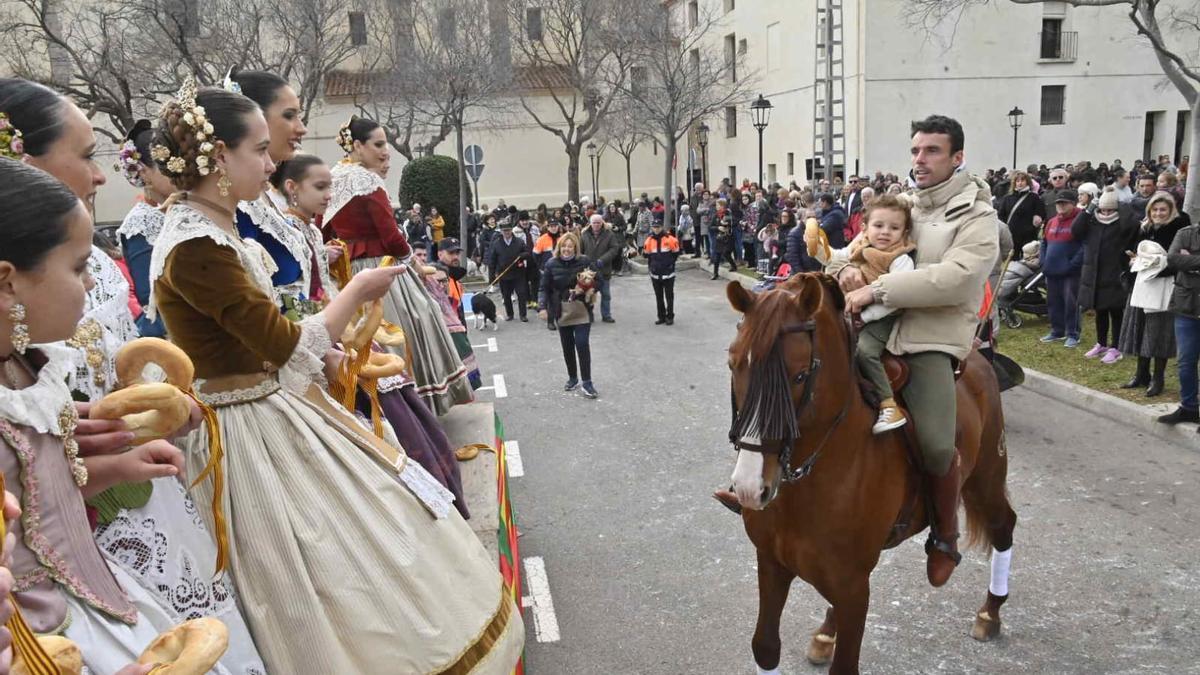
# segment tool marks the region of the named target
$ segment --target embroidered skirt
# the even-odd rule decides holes
[[[270,378],[256,384],[227,382],[200,383],[200,395],[216,408],[224,443],[225,492],[223,501],[231,547],[231,574],[248,624],[270,673],[511,673],[521,653],[525,634],[522,619],[506,591],[496,563],[457,512],[449,508],[449,494],[417,464],[401,454],[390,467],[379,459],[390,449],[314,385],[302,397],[282,389]],[[189,475],[198,475],[209,459],[205,434],[201,429],[185,439]],[[212,480],[194,487],[194,497],[207,525],[212,529]]]
[[[398,277],[383,300],[385,320],[403,327],[408,343],[408,355],[403,347],[396,349],[394,353],[411,360],[409,367],[417,386],[417,392],[438,416],[445,414],[453,405],[471,402],[474,394],[468,379],[468,370],[458,353],[442,317],[440,307],[430,296],[413,269],[409,273]],[[362,258],[351,261],[354,272],[377,267],[381,258]]]

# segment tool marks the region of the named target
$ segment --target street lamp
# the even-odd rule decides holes
[[[753,121],[753,125],[758,132],[759,143],[758,152],[758,184],[761,189],[764,183],[763,178],[763,132],[769,123],[770,113],[773,108],[772,104],[760,94],[756,100],[751,104],[751,109]]]
[[[595,203],[596,199],[597,186],[596,183],[596,171],[597,147],[593,142],[589,142],[586,147],[589,158],[589,163],[591,170],[592,196],[592,202]]]
[[[1018,130],[1022,124],[1022,118],[1024,113],[1020,108],[1015,106],[1007,115],[1010,125],[1013,130],[1013,156],[1012,169],[1016,171],[1017,165],[1017,154]]]
[[[698,136],[698,142],[700,146],[702,154],[701,177],[701,181],[707,188],[707,158],[706,151],[708,143],[708,136],[710,129],[706,123],[701,122],[697,128]]]

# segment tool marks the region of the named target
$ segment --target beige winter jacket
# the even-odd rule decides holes
[[[986,183],[963,172],[937,186],[912,194],[914,227],[913,240],[916,245],[916,270],[883,275],[872,284],[877,299],[890,308],[901,309],[887,347],[894,355],[934,351],[943,352],[962,359],[970,352],[984,294],[984,285],[997,259],[999,248],[995,212],[991,205],[990,191]],[[845,263],[829,265],[827,272],[836,276]]]

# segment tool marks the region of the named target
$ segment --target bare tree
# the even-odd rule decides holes
[[[281,0],[268,5],[268,28],[272,35],[278,37],[281,54],[276,58],[280,65],[279,75],[297,83],[304,119],[306,123],[322,91],[326,76],[360,51],[353,41],[350,31],[345,29],[346,12],[344,3],[333,0]]]
[[[638,115],[638,111],[629,101],[622,99],[614,104],[605,118],[604,124],[598,136],[603,146],[612,148],[624,159],[626,176],[628,202],[633,203],[632,184],[632,157],[637,148],[642,146],[646,141],[652,140],[652,136],[645,131],[647,124]]]
[[[629,76],[620,88],[637,116],[645,122],[647,133],[664,148],[664,170],[663,197],[666,208],[666,222],[674,222],[673,172],[675,145],[697,122],[729,106],[739,106],[749,100],[751,92],[757,83],[756,73],[748,72],[742,56],[718,50],[714,38],[720,28],[716,14],[703,9],[695,18],[672,13],[671,8],[651,0],[643,0],[641,6],[644,15],[637,20],[640,38],[636,44]]]
[[[1067,4],[1078,7],[1110,7],[1123,9],[1139,35],[1143,36],[1151,46],[1167,80],[1180,92],[1189,107],[1192,132],[1189,151],[1193,162],[1200,157],[1200,70],[1196,65],[1197,47],[1200,43],[1200,11],[1193,2],[1172,3],[1164,0],[1063,0]],[[957,22],[962,13],[974,5],[986,5],[993,0],[910,0],[914,10],[909,21],[930,31],[946,22]],[[1200,217],[1200,172],[1192,168],[1188,170],[1184,209],[1195,223]],[[1015,4],[1027,5],[1043,3],[1047,0],[1008,0]],[[1163,24],[1174,30],[1164,32]]]
[[[633,40],[630,21],[638,3],[625,0],[513,0],[509,3],[510,23],[524,28],[522,39],[515,40],[517,64],[516,76],[521,87],[520,102],[523,109],[540,128],[559,139],[568,157],[567,184],[568,199],[579,200],[580,151],[598,132],[626,77]]]

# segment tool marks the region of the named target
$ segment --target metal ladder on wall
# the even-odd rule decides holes
[[[845,176],[845,113],[842,4],[841,0],[817,0],[816,17],[813,134],[813,153],[814,159],[813,184],[823,178],[832,182],[834,175],[839,173]]]

